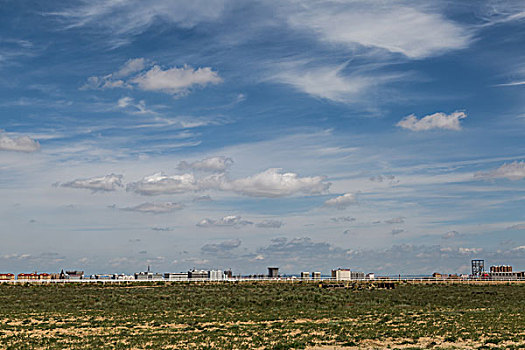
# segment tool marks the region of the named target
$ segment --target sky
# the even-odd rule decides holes
[[[0,0],[0,271],[10,272],[83,270],[87,273],[130,273],[150,268],[161,273],[194,269],[232,269],[235,274],[264,274],[267,266],[278,266],[283,275],[315,270],[326,274],[338,267],[384,275],[394,274],[469,273],[471,258],[485,259],[486,265],[509,264],[524,271],[525,267],[525,4],[517,1],[330,1],[151,0],[22,1]]]

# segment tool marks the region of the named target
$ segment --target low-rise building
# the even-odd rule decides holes
[[[17,276],[17,280],[38,280],[39,278],[37,273],[19,273]]]
[[[194,270],[196,269],[189,271],[188,274],[189,279],[200,280],[204,280],[208,279],[208,271],[204,270]]]
[[[351,278],[351,270],[349,269],[344,269],[338,268],[340,269],[332,270],[332,278],[336,280],[350,280]]]
[[[70,271],[66,271],[65,273],[65,277],[66,279],[75,280],[80,280],[84,278],[84,271],[76,270],[72,270]]]
[[[371,280],[375,280],[375,274],[373,273],[369,273],[366,275],[366,279]]]
[[[15,275],[12,273],[0,273],[0,280],[13,280],[15,279]]]
[[[208,272],[208,278],[212,281],[221,281],[225,279],[225,275],[223,271],[221,270],[211,270],[209,271]]]
[[[310,277],[310,273],[308,272],[301,272],[300,276],[301,276],[302,279],[309,279]]]
[[[315,280],[320,280],[321,278],[321,272],[315,271],[317,272],[312,272],[312,278]]]
[[[165,273],[164,275],[164,279],[171,281],[187,281],[188,279],[188,272],[182,273],[184,272],[179,272],[181,273]]]

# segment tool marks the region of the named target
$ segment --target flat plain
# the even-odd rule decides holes
[[[317,283],[256,282],[252,283],[206,283],[154,282],[156,283],[92,284],[43,284],[0,285],[0,349],[386,349],[525,349],[525,284],[472,285],[456,284],[398,284],[395,289],[372,288],[364,284],[348,289],[320,288]]]

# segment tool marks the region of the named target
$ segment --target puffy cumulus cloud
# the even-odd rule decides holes
[[[183,161],[179,163],[178,168],[181,170],[186,170],[188,169],[201,171],[222,172],[226,171],[233,163],[233,159],[222,156],[218,156],[216,157],[212,157],[190,163]]]
[[[225,182],[221,184],[221,189],[228,190],[250,196],[257,197],[263,197],[274,198],[292,195],[297,193],[312,194],[316,194],[324,192],[330,187],[330,183],[325,182],[325,177],[320,176],[310,177],[300,177],[298,174],[290,172],[284,174],[280,168],[271,168],[265,171],[246,178],[243,178]]]
[[[404,229],[400,229],[398,228],[396,229],[392,229],[391,232],[392,235],[397,235],[402,233],[406,231]]]
[[[409,3],[404,4],[397,2],[386,1],[380,2],[352,1],[348,2],[334,1],[332,2],[313,2],[292,11],[288,18],[288,22],[293,28],[312,32],[316,34],[320,40],[353,48],[357,46],[368,48],[379,48],[388,52],[399,53],[412,59],[418,59],[439,54],[445,51],[460,49],[468,46],[473,34],[459,24],[444,17],[441,13]]]
[[[329,207],[334,207],[341,210],[346,208],[349,206],[357,204],[357,199],[355,194],[351,193],[347,193],[342,195],[325,201],[324,206]]]
[[[169,194],[182,193],[190,191],[194,191],[199,189],[194,175],[190,174],[175,175],[169,176],[162,173],[158,173],[144,177],[142,180],[128,184],[125,190],[144,195],[154,195]]]
[[[525,178],[525,161],[515,161],[511,163],[506,163],[494,170],[487,172],[479,172],[475,174],[476,178],[488,179],[492,179],[505,178],[511,180],[520,180]]]
[[[444,239],[452,239],[458,237],[460,235],[459,232],[455,231],[449,231],[447,232],[441,236],[443,240]]]
[[[481,253],[483,250],[483,248],[470,248],[461,247],[457,248],[457,250],[460,254],[465,255],[475,255]]]
[[[384,223],[389,224],[400,224],[405,222],[405,218],[403,217],[395,217],[397,218],[388,219],[390,220],[385,220]]]
[[[246,220],[242,220],[242,216],[226,216],[217,220],[206,218],[197,223],[196,226],[201,227],[236,227],[236,228],[244,226],[253,224],[254,223]]]
[[[301,177],[295,173],[283,173],[281,169],[272,168],[249,177],[231,180],[223,173],[216,173],[200,178],[196,178],[194,174],[186,174],[169,176],[162,173],[158,173],[145,177],[140,181],[128,184],[127,191],[134,192],[145,195],[155,195],[181,193],[193,191],[212,190],[216,190],[236,193],[248,196],[274,198],[293,195],[298,193],[309,194],[317,194],[325,191],[329,188],[330,183],[325,182],[325,177],[320,176],[310,177]],[[225,164],[229,164],[226,160]],[[209,165],[205,165],[210,169]]]
[[[256,227],[263,228],[279,228],[283,226],[283,222],[278,220],[264,220],[256,224]]]
[[[521,223],[523,224],[518,224],[507,227],[508,230],[525,230],[525,223]]]
[[[461,130],[461,126],[460,121],[468,116],[463,112],[457,112],[457,111],[448,115],[444,113],[435,113],[424,117],[419,119],[413,114],[405,117],[400,121],[396,125],[396,126],[414,131],[425,131],[434,129],[438,129],[453,130],[457,131]]]
[[[40,149],[40,145],[38,141],[34,140],[27,136],[13,137],[8,136],[0,129],[0,151],[7,151],[26,152],[28,153],[37,151]]]
[[[239,247],[241,244],[241,240],[237,239],[233,239],[231,240],[223,241],[219,243],[207,244],[202,247],[201,248],[202,251],[206,253],[219,253],[228,252],[234,249]]]
[[[86,189],[90,190],[94,192],[106,192],[115,191],[119,188],[123,186],[122,181],[123,175],[110,174],[104,176],[81,179],[77,179],[60,185],[62,187],[74,188],[79,189]]]
[[[122,210],[128,211],[157,214],[170,213],[177,210],[183,209],[185,206],[179,203],[167,202],[158,203],[152,202],[146,202],[133,207],[122,208]]]
[[[164,69],[158,65],[148,65],[146,60],[142,58],[128,60],[118,71],[102,76],[93,76],[89,77],[81,89],[102,89],[125,88],[136,88],[147,91],[157,91],[175,95],[180,95],[188,93],[190,89],[196,86],[204,87],[211,84],[218,84],[222,82],[222,79],[217,72],[208,67],[202,67],[195,69],[187,65],[180,67],[173,67]],[[132,104],[132,99],[128,97],[119,100],[119,107],[124,108]],[[145,108],[144,103],[133,106],[139,109],[141,107]]]
[[[189,66],[185,65],[179,68],[176,67],[163,70],[160,66],[156,65],[149,70],[140,74],[132,79],[130,82],[136,84],[138,88],[148,91],[159,91],[171,94],[182,94],[187,93],[190,88],[194,86],[199,86],[203,87],[210,84],[218,84],[222,82],[222,78],[214,71],[209,67],[203,67],[195,69]]]

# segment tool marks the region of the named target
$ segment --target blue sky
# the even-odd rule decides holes
[[[471,258],[485,258],[488,264],[510,264],[525,269],[525,44],[525,6],[518,2],[440,2],[426,5],[400,1],[202,1],[180,2],[160,1],[47,1],[40,4],[0,0],[0,234],[0,269],[14,272],[76,268],[92,272],[134,272],[150,264],[156,271],[182,271],[192,268],[230,268],[239,273],[263,273],[268,265],[278,265],[284,273],[347,267],[380,274],[450,272],[468,272]]]

